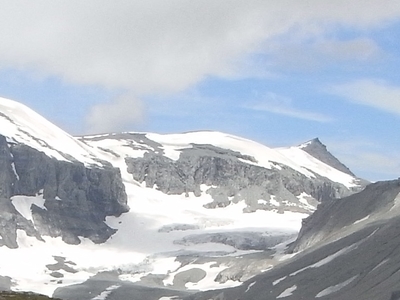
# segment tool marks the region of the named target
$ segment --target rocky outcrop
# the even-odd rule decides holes
[[[20,229],[32,236],[48,235],[54,237],[61,236],[65,242],[75,244],[80,242],[79,237],[86,237],[97,243],[105,242],[115,231],[107,226],[104,222],[106,216],[118,216],[128,210],[126,195],[119,171],[106,163],[103,168],[93,167],[88,167],[79,162],[60,161],[49,157],[44,154],[26,145],[7,142],[6,137],[0,136],[0,165],[3,171],[0,175],[0,204],[3,208],[0,213],[0,222],[4,221],[7,225],[2,227],[0,233],[4,245],[14,248],[16,247],[16,230]],[[33,222],[26,220],[13,206],[10,199],[15,195],[40,196],[45,199],[45,210],[35,205],[31,207]]]
[[[400,241],[399,229],[400,225],[400,180],[372,183],[364,191],[346,198],[322,204],[306,223],[295,245],[300,252],[290,260],[276,266],[269,271],[252,278],[235,288],[204,292],[189,296],[184,300],[229,300],[233,299],[252,300],[270,300],[282,298],[290,300],[305,299],[345,300],[352,299],[375,300],[391,300],[399,299],[400,282],[399,277],[400,253],[399,249]]]
[[[301,149],[319,160],[336,169],[352,176],[356,176],[350,171],[350,169],[342,163],[328,151],[325,145],[317,138],[314,139],[301,145],[300,146]]]
[[[295,252],[300,251],[323,242],[327,242],[333,239],[337,239],[354,231],[359,229],[358,227],[380,219],[386,219],[397,215],[400,211],[400,179],[396,180],[374,183],[369,185],[361,192],[342,199],[331,201],[320,205],[315,213],[303,220],[303,224],[296,242],[291,246],[290,251]]]
[[[158,152],[146,152],[142,158],[125,158],[128,166],[128,172],[132,174],[134,181],[145,182],[147,187],[154,187],[167,194],[183,194],[193,193],[198,197],[201,193],[201,184],[210,187],[206,192],[212,196],[213,201],[205,206],[209,208],[222,207],[244,200],[247,205],[246,212],[251,212],[259,209],[284,211],[288,210],[302,212],[309,212],[311,206],[324,201],[345,196],[354,192],[342,185],[315,174],[315,178],[310,178],[284,165],[276,164],[274,168],[268,169],[256,165],[256,160],[252,157],[246,156],[234,151],[220,148],[210,145],[204,145],[192,144],[192,148],[181,149],[180,158],[175,161]],[[298,197],[302,192],[312,196],[310,207],[299,201]]]

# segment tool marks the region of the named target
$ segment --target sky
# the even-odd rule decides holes
[[[0,96],[18,101],[30,107],[69,133],[75,135],[109,132],[134,131],[173,133],[197,130],[217,130],[255,140],[270,147],[293,146],[317,137],[358,176],[372,181],[398,178],[400,174],[400,2],[396,0],[228,0],[119,0],[115,1],[95,0],[0,0]]]

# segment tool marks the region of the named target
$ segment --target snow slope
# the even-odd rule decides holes
[[[69,161],[74,160],[80,161],[86,165],[94,165],[101,166],[94,155],[85,145],[50,122],[29,108],[17,102],[0,97],[0,134],[6,137],[11,142],[24,144],[40,151],[51,157],[61,160]]]

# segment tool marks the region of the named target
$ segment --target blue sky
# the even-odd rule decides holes
[[[202,0],[94,1],[62,0],[56,1],[0,0],[0,96],[19,101],[29,106],[68,132],[75,135],[115,131],[148,131],[164,133],[209,129],[222,131],[252,139],[270,146],[284,146],[295,145],[316,137],[326,144],[329,150],[361,177],[371,180],[390,179],[400,177],[400,2],[389,0],[355,0],[351,1],[303,0],[267,1],[263,0],[229,1]]]

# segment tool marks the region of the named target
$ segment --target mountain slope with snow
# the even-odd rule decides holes
[[[290,300],[305,299],[345,300],[352,299],[375,300],[399,300],[400,290],[399,271],[400,265],[399,238],[400,214],[399,206],[400,196],[400,180],[393,180],[384,182],[378,182],[370,185],[360,193],[322,205],[317,210],[305,223],[298,238],[290,249],[298,252],[290,259],[273,269],[250,279],[242,285],[237,288],[201,293],[186,297],[185,300],[217,299],[222,300],[238,299],[259,300],[286,299]]]
[[[63,161],[78,161],[88,165],[102,166],[101,164],[91,152],[81,143],[75,138],[71,136],[29,108],[17,102],[0,97],[0,134],[8,139],[8,143],[14,143],[23,144],[43,152],[48,156]]]
[[[295,239],[300,229],[302,219],[310,215],[320,203],[351,194],[363,188],[363,183],[353,176],[319,160],[300,148],[274,149],[249,140],[223,133],[206,131],[164,135],[149,133],[132,133],[108,134],[73,138],[26,107],[10,100],[0,99],[0,163],[4,171],[0,177],[2,215],[0,212],[1,235],[0,260],[0,276],[11,276],[14,290],[30,290],[50,295],[57,289],[56,295],[66,300],[104,298],[109,294],[144,293],[153,288],[158,298],[187,295],[196,291],[236,286],[253,276],[280,264],[280,260],[287,257],[281,250]]]

